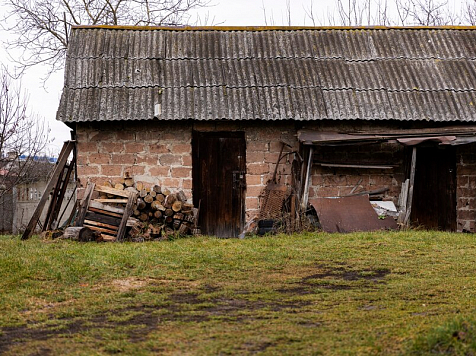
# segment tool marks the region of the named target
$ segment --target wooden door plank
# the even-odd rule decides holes
[[[33,231],[39,220],[44,207],[48,199],[50,191],[57,182],[58,178],[64,167],[67,162],[69,155],[73,149],[75,142],[73,141],[68,141],[64,143],[64,147],[63,154],[59,158],[58,163],[55,168],[54,172],[49,182],[46,187],[31,219],[21,238],[23,240],[28,239],[32,235]]]

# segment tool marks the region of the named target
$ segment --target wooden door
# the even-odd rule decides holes
[[[244,221],[244,200],[246,157],[244,132],[239,132],[194,132],[192,144],[193,164],[193,197],[195,206],[200,206],[199,224],[203,234],[212,235],[219,237],[236,237],[242,232]]]
[[[414,194],[411,217],[412,223],[421,225],[428,229],[452,231],[456,231],[456,157],[454,147],[434,147],[417,147],[417,153]]]

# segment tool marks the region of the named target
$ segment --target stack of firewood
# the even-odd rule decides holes
[[[187,235],[195,235],[201,233],[197,228],[198,209],[194,208],[193,204],[187,203],[187,198],[184,192],[180,191],[173,193],[168,189],[158,185],[148,186],[141,182],[134,182],[133,178],[126,178],[113,184],[110,182],[104,183],[116,190],[125,190],[131,192],[136,192],[138,196],[137,201],[133,209],[132,215],[127,224],[130,228],[129,233],[129,238],[133,240],[165,239],[169,239],[178,235],[182,236]],[[126,200],[115,199],[107,194],[103,194],[94,200],[107,204],[125,204]]]

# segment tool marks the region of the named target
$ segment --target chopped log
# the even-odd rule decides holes
[[[165,196],[162,194],[157,194],[155,198],[155,200],[161,203],[163,203],[165,199]]]
[[[178,230],[179,234],[183,236],[187,235],[190,229],[189,226],[188,226],[184,223],[182,223],[179,228]]]
[[[165,217],[165,221],[168,225],[169,224],[173,223],[173,219],[172,216],[167,216]]]
[[[170,194],[166,196],[165,200],[163,205],[167,208],[171,208],[173,203],[176,201],[176,197],[175,194]]]
[[[164,213],[165,215],[169,217],[173,216],[174,212],[172,209],[166,209]]]
[[[131,227],[135,227],[140,225],[140,221],[138,219],[131,217],[129,217],[127,221],[126,226]]]
[[[127,187],[133,187],[134,183],[134,182],[133,178],[125,178],[124,181],[124,185]]]
[[[130,192],[113,188],[102,186],[96,185],[95,188],[96,191],[102,192],[107,194],[111,194],[128,198],[130,194]]]
[[[125,179],[123,178],[119,178],[115,179],[115,184],[124,184]]]
[[[120,190],[124,190],[124,185],[120,183],[116,183],[114,187],[114,189]]]
[[[139,220],[144,222],[147,221],[149,216],[148,213],[143,212],[143,213],[140,214],[138,218],[139,218]]]
[[[160,207],[162,207],[161,203],[157,201],[153,201],[151,204],[151,208],[154,210],[160,210]]]
[[[150,195],[148,194],[143,198],[145,202],[149,204],[153,202],[154,200],[154,198]]]
[[[139,216],[141,214],[139,210],[138,209],[134,209],[133,211],[133,215],[135,216]]]
[[[102,185],[106,187],[108,187],[112,188],[113,186],[111,182],[109,181],[104,181]]]
[[[150,190],[152,191],[149,191],[148,195],[149,195],[154,198],[155,198],[157,194],[154,190]]]
[[[176,201],[172,204],[172,210],[175,212],[179,212],[182,208],[182,202],[178,200]]]
[[[146,203],[140,198],[137,199],[137,203],[136,205],[138,210],[142,210],[146,208]]]
[[[146,189],[143,189],[139,191],[139,195],[141,198],[145,198],[143,197],[147,196],[148,193]]]
[[[162,194],[166,196],[171,194],[170,190],[166,188],[162,188]]]
[[[135,187],[138,191],[140,191],[144,189],[144,186],[142,182],[136,182]]]
[[[153,217],[154,215],[154,213],[152,212],[148,212],[149,217]]]
[[[160,219],[162,216],[162,212],[159,210],[158,210],[154,212],[154,217],[158,219]]]
[[[181,189],[176,195],[177,199],[183,203],[185,203],[187,200],[187,198],[185,194]]]
[[[173,215],[173,218],[176,220],[183,220],[184,218],[184,214],[180,213],[177,213]]]
[[[152,188],[152,190],[158,194],[159,194],[163,191],[161,191],[161,187],[158,185],[154,185]]]
[[[173,228],[176,230],[178,230],[181,224],[181,221],[179,220],[173,220]]]
[[[70,239],[76,241],[80,241],[84,242],[89,241],[95,241],[98,236],[93,230],[87,227],[69,227],[64,230],[63,236],[62,239]]]

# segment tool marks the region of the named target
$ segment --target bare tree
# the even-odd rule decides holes
[[[359,26],[369,25],[400,26],[427,26],[460,25],[467,24],[472,25],[476,25],[476,0],[462,0],[461,7],[452,7],[449,0],[337,0],[336,7],[337,19],[333,16],[329,17],[332,25]],[[314,23],[315,19],[312,11],[307,11],[307,14]]]
[[[64,58],[69,39],[70,27],[76,25],[134,25],[159,26],[187,24],[191,19],[191,10],[209,5],[209,0],[157,0],[153,1],[145,0],[3,0],[8,10],[2,21],[2,28],[16,35],[15,39],[6,43],[7,49],[19,49],[24,54],[16,60],[20,67],[24,69],[41,63],[49,66],[50,73],[63,68]]]
[[[27,98],[21,89],[20,85],[15,86],[6,68],[2,67],[0,69],[0,197],[12,190],[15,185],[34,179],[46,176],[51,166],[45,159],[42,159],[42,154],[47,143],[48,130],[41,119],[28,113],[27,108]]]

